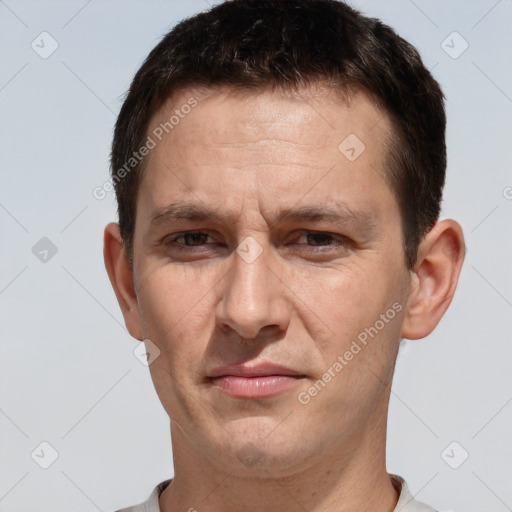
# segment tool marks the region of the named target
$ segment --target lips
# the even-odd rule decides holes
[[[306,376],[295,370],[280,365],[270,364],[261,364],[256,366],[238,365],[230,365],[217,367],[210,372],[208,378],[211,383],[225,393],[235,398],[243,398],[245,399],[269,397],[285,391],[297,384],[297,383]]]

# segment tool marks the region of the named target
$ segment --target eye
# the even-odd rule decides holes
[[[201,245],[206,244],[207,240],[210,236],[206,233],[202,232],[185,232],[172,237],[167,242],[174,242],[187,247],[197,247]]]
[[[210,234],[209,232],[197,230],[195,231],[186,231],[170,234],[160,240],[158,244],[162,247],[164,253],[171,261],[184,263],[189,262],[219,257],[226,253],[227,249],[226,244],[222,241],[222,237],[214,232]]]
[[[291,242],[298,245],[322,248],[331,248],[339,246],[345,246],[349,243],[347,238],[340,235],[336,235],[324,232],[303,232]]]
[[[218,250],[219,250],[222,244],[219,244],[216,238],[206,232],[200,231],[186,231],[188,232],[175,233],[164,238],[161,243],[165,248],[168,253],[176,257],[183,256],[197,256],[209,254]]]
[[[299,240],[305,240],[306,244],[314,246],[320,246],[333,245],[336,241],[335,237],[327,233],[319,232],[309,232],[300,236]]]

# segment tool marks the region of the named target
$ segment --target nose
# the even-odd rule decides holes
[[[290,305],[286,298],[286,287],[278,274],[271,268],[272,258],[268,246],[255,258],[247,258],[242,251],[234,253],[230,270],[227,274],[222,297],[218,304],[216,313],[217,323],[223,330],[233,330],[244,339],[253,340],[271,332],[279,332],[287,330],[290,320]]]

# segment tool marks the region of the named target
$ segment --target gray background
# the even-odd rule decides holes
[[[157,482],[172,476],[172,459],[167,418],[153,389],[148,370],[132,353],[137,344],[127,333],[102,262],[102,228],[116,216],[113,194],[100,201],[91,192],[108,179],[108,156],[113,124],[126,88],[147,53],[177,20],[208,7],[206,0],[170,1],[43,1],[0,0],[0,105],[1,113],[0,156],[2,185],[0,189],[0,306],[1,340],[0,373],[0,510],[4,512],[39,511],[108,511],[144,500]],[[468,252],[455,300],[436,331],[426,340],[404,343],[398,363],[390,405],[388,452],[388,470],[404,476],[416,497],[446,512],[512,511],[512,389],[510,377],[512,308],[512,249],[510,221],[512,217],[511,129],[512,111],[512,0],[450,1],[438,0],[353,1],[368,15],[379,17],[416,45],[447,95],[449,164],[443,216],[458,219],[466,232]],[[59,44],[55,52],[44,60],[40,55],[54,44],[45,31]],[[59,455],[47,470],[39,466],[52,463],[52,449],[40,442],[47,441]],[[43,237],[47,237],[58,250],[54,253]]]

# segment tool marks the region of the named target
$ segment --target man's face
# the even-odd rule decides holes
[[[150,153],[139,191],[134,242],[134,276],[143,336],[157,346],[161,353],[149,367],[158,394],[173,423],[173,438],[212,463],[231,471],[242,468],[255,472],[271,468],[274,475],[285,474],[335,454],[350,454],[371,438],[384,436],[390,383],[400,336],[409,277],[404,262],[400,215],[396,198],[385,180],[385,147],[390,127],[389,118],[362,92],[345,103],[324,90],[303,90],[299,95],[267,92],[242,94],[224,89],[203,93],[195,107],[181,109],[197,91],[183,90],[153,117],[148,134],[180,110],[180,121],[174,125]]]

